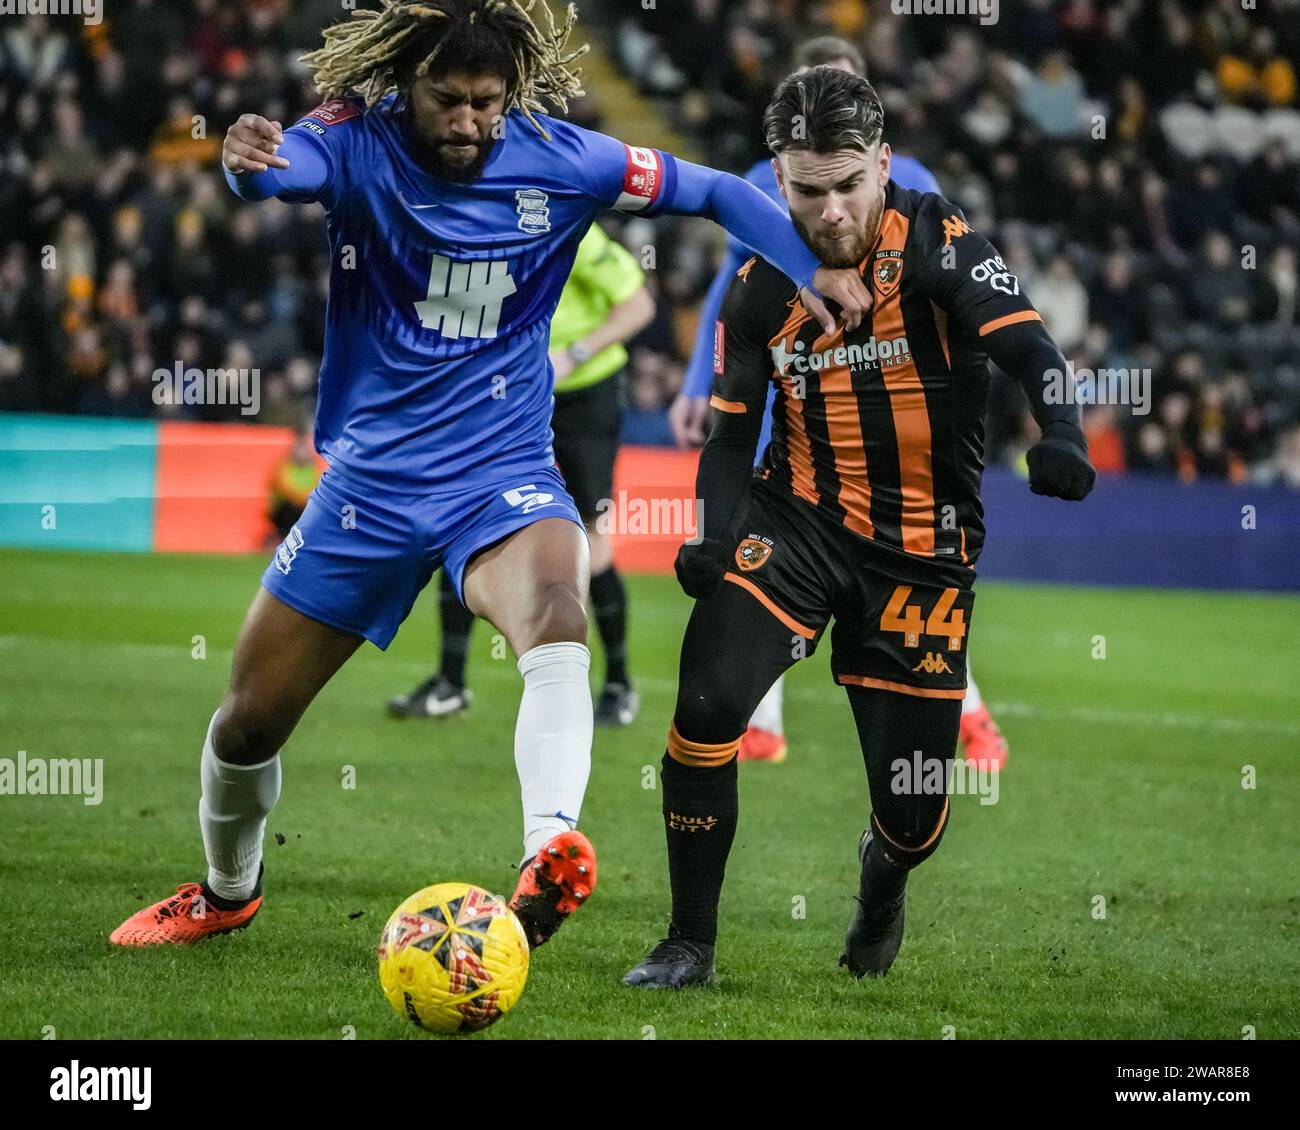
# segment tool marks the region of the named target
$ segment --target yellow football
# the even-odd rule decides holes
[[[530,950],[524,930],[504,899],[471,884],[451,882],[427,886],[402,902],[388,919],[378,946],[379,976],[384,993],[396,1012],[424,1029],[445,1033],[476,1031],[488,1027],[515,1006],[523,992],[529,968]]]

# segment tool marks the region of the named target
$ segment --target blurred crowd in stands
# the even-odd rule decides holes
[[[991,236],[1076,368],[1150,370],[1153,396],[1144,415],[1129,405],[1091,405],[1084,413],[1098,469],[1300,484],[1300,96],[1300,0],[1091,0],[1002,2],[996,19],[895,13],[916,6],[884,0],[656,0],[653,5],[587,0],[584,25],[640,94],[713,165],[740,172],[763,155],[759,120],[796,42],[816,34],[841,34],[859,45],[887,110],[886,140],[926,163],[973,226]],[[226,125],[245,109],[288,123],[317,102],[296,59],[340,13],[337,0],[115,0],[98,26],[50,16],[0,18],[0,410],[236,419],[239,409],[155,403],[153,371],[177,365],[262,370],[260,422],[299,424],[310,411],[322,341],[327,254],[321,209],[275,202],[245,207],[224,186],[217,161]],[[665,409],[677,393],[701,298],[718,260],[721,233],[703,221],[606,221],[639,256],[653,246],[658,317],[634,344],[628,375],[629,433],[638,438],[666,438]],[[1016,464],[1035,435],[1021,392],[996,373],[988,420],[988,461]],[[604,94],[598,89],[570,109],[575,121],[599,128]]]

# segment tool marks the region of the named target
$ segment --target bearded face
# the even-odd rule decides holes
[[[835,268],[854,268],[866,255],[877,238],[884,209],[884,190],[889,178],[890,146],[878,141],[866,151],[851,149],[820,153],[805,149],[787,149],[774,162],[778,183],[789,206],[792,223],[808,247],[825,265]]]
[[[504,116],[506,100],[506,84],[500,76],[452,72],[436,79],[425,76],[412,83],[407,99],[412,127],[426,151],[432,173],[445,180],[467,183],[477,179],[490,156],[495,142],[492,126]]]

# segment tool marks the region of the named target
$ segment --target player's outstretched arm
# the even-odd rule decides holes
[[[872,298],[856,269],[834,269],[821,265],[801,239],[788,217],[761,189],[738,177],[687,161],[675,159],[675,186],[663,209],[671,213],[708,217],[723,226],[730,234],[781,270],[799,286],[804,306],[829,334],[835,331],[835,320],[822,299],[834,300],[840,306],[847,329],[855,330],[871,307]]]
[[[1091,491],[1097,475],[1090,462],[1077,404],[1055,394],[1066,377],[1065,359],[1034,308],[990,240],[970,228],[957,207],[937,196],[928,198],[916,218],[918,235],[923,242],[922,275],[935,300],[948,312],[953,323],[1024,389],[1043,438],[1027,455],[1032,492],[1073,501],[1081,500]]]
[[[759,188],[739,177],[677,158],[660,150],[629,146],[609,136],[564,123],[551,122],[558,153],[567,159],[571,176],[604,206],[651,216],[665,212],[713,219],[744,245],[763,257],[798,285],[805,308],[828,333],[835,333],[835,321],[823,298],[839,304],[846,327],[855,330],[871,307],[871,294],[855,270],[823,267],[803,242],[785,213]]]
[[[1096,472],[1090,461],[1086,438],[1082,432],[1078,405],[1074,403],[1056,403],[1048,389],[1060,389],[1067,373],[1065,358],[1041,321],[1033,320],[1008,324],[988,334],[985,347],[989,357],[1025,390],[1034,417],[1042,432],[1042,438],[1027,454],[1031,490],[1037,494],[1073,501],[1085,499],[1095,483]]]
[[[235,193],[245,200],[256,201],[283,194],[316,194],[329,180],[329,166],[321,152],[306,137],[284,132],[280,124],[253,114],[244,114],[228,129],[222,151],[222,162],[227,182]]]

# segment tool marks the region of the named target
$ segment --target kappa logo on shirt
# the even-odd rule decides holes
[[[945,236],[944,246],[949,246],[955,238],[960,238],[966,234],[970,234],[972,230],[963,218],[954,214],[942,221],[942,229]]]

